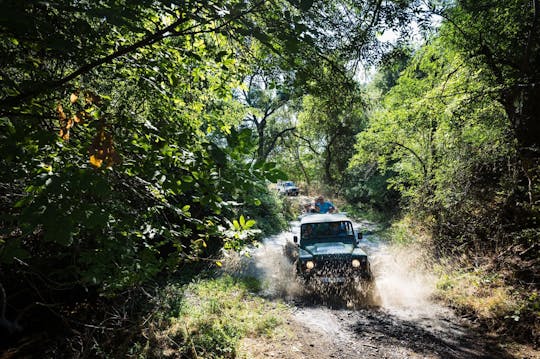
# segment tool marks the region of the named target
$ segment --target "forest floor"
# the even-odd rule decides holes
[[[266,339],[256,338],[244,338],[239,349],[241,358],[334,358],[338,359],[359,358],[518,358],[540,358],[540,351],[530,345],[509,343],[493,334],[488,333],[470,319],[458,314],[433,298],[436,279],[432,274],[419,271],[417,251],[397,250],[379,241],[375,236],[366,236],[364,246],[370,255],[375,274],[379,299],[375,306],[367,306],[357,303],[352,308],[350,302],[303,289],[292,277],[292,266],[283,255],[283,247],[298,230],[298,222],[292,222],[291,230],[269,238],[253,254],[249,263],[243,265],[243,272],[259,277],[265,284],[265,296],[270,300],[284,301],[290,309],[289,314],[284,320],[285,331],[280,334]],[[371,225],[368,221],[354,224],[364,230]],[[305,197],[297,201],[306,201]]]

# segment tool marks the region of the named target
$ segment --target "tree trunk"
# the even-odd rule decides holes
[[[301,170],[305,179],[307,186],[310,186],[311,183],[301,159],[298,146],[296,146],[295,149],[295,156]]]

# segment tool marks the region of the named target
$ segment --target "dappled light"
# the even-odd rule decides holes
[[[95,1],[2,1],[0,24],[0,352],[2,357],[85,358],[98,357],[179,358],[349,358],[363,352],[366,358],[452,358],[504,356],[533,357],[540,344],[540,244],[540,1],[337,0]],[[335,335],[316,341],[319,332],[301,323],[302,313],[312,313],[313,326]],[[258,342],[255,356],[240,350]],[[472,350],[469,344],[476,340],[488,349]],[[246,324],[252,313],[258,313],[254,326]],[[260,314],[270,307],[278,310],[270,316]]]

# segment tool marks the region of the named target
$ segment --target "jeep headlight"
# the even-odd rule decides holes
[[[310,260],[311,261],[307,261],[305,264],[307,269],[313,269],[314,267],[314,262]]]
[[[357,259],[353,259],[352,261],[352,265],[355,269],[356,268],[360,267],[360,263],[361,264],[359,260]]]

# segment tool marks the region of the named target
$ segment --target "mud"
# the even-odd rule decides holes
[[[513,358],[497,342],[497,338],[491,338],[482,333],[469,322],[433,300],[434,279],[430,274],[420,251],[394,248],[383,243],[373,235],[366,235],[362,244],[370,256],[378,295],[376,303],[364,303],[306,289],[295,279],[293,265],[284,254],[284,249],[298,231],[298,222],[292,222],[290,230],[266,239],[260,247],[250,250],[247,255],[228,259],[227,270],[237,274],[257,276],[263,280],[263,295],[269,299],[281,299],[290,305],[292,314],[287,320],[294,337],[278,342],[250,344],[247,357],[258,358],[276,357],[299,358],[450,358],[462,359],[479,358]],[[372,224],[365,222],[355,224],[363,233],[370,232]]]

